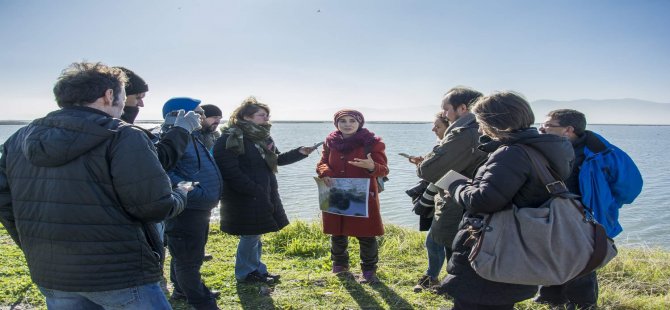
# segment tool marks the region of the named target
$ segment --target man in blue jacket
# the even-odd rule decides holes
[[[631,204],[641,191],[643,182],[640,172],[631,158],[624,152],[594,132],[585,130],[586,122],[584,114],[578,111],[569,109],[560,109],[549,112],[545,121],[538,130],[543,133],[566,137],[572,143],[575,153],[575,162],[572,173],[565,183],[570,191],[581,196],[581,200],[585,207],[591,210],[596,220],[603,225],[609,237],[613,238],[623,230],[618,220],[619,210],[623,204]],[[540,295],[535,301],[555,305],[562,305],[567,303],[569,308],[588,309],[595,308],[598,294],[598,286],[595,271],[587,275],[573,280],[563,285],[544,287],[540,288]]]
[[[196,132],[192,132],[190,141],[183,155],[174,168],[167,172],[174,187],[185,181],[193,189],[188,192],[188,202],[185,209],[179,216],[169,219],[165,223],[165,230],[167,237],[168,248],[172,258],[170,266],[170,279],[174,286],[172,294],[172,299],[186,299],[189,304],[197,309],[217,309],[216,300],[220,293],[207,288],[201,278],[200,269],[204,259],[204,251],[208,236],[209,224],[212,209],[217,206],[222,190],[222,178],[211,154],[202,142],[197,137]],[[169,99],[163,106],[163,114],[166,119],[182,110],[187,112],[192,111],[204,118],[204,111],[200,105],[200,100],[183,97]],[[170,125],[166,122],[161,130],[166,131]]]

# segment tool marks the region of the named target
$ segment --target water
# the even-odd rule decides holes
[[[633,204],[623,206],[620,217],[624,230],[616,239],[617,243],[629,246],[658,247],[670,249],[670,204],[667,193],[670,180],[665,173],[670,169],[670,165],[665,157],[670,151],[670,126],[593,125],[588,128],[599,133],[628,153],[638,165],[645,183],[642,192]],[[434,134],[430,131],[432,124],[366,123],[367,128],[381,136],[386,144],[386,150],[390,172],[390,181],[386,183],[386,190],[380,194],[382,214],[385,223],[392,223],[418,230],[418,218],[411,210],[412,206],[409,197],[403,192],[418,181],[414,166],[397,153],[402,152],[414,155],[426,154],[436,142]],[[317,188],[314,180],[316,164],[322,154],[315,152],[310,157],[291,165],[279,167],[278,181],[280,193],[287,213],[292,220],[318,220],[320,215]],[[272,132],[279,149],[285,151],[303,145],[307,146],[323,140],[334,128],[331,122],[322,123],[275,123]],[[7,139],[21,125],[0,125],[0,141]],[[218,218],[218,210],[214,211],[213,221]],[[151,127],[150,123],[141,126]]]

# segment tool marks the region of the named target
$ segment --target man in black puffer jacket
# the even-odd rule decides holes
[[[5,142],[0,160],[0,220],[25,255],[32,279],[46,297],[47,306],[51,309],[67,309],[93,307],[101,305],[137,309],[170,309],[169,305],[158,284],[161,278],[159,251],[162,245],[153,242],[157,236],[150,236],[152,223],[180,213],[186,201],[185,193],[172,192],[170,181],[157,158],[155,148],[144,132],[117,119],[122,113],[125,98],[124,85],[126,78],[122,71],[97,63],[74,63],[62,73],[54,88],[56,100],[61,108],[19,130]]]

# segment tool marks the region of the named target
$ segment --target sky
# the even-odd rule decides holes
[[[81,0],[0,0],[0,103],[4,109],[2,119],[23,120],[36,118],[56,109],[52,88],[61,71],[71,63],[83,60],[130,68],[146,80],[150,87],[138,120],[159,120],[162,105],[168,98],[186,96],[219,106],[226,117],[246,97],[252,95],[270,106],[273,120],[329,120],[336,111],[343,108],[359,109],[371,120],[432,120],[432,115],[439,110],[442,96],[452,86],[465,85],[486,93],[502,90],[512,90],[522,93],[530,101],[540,100],[615,99],[632,98],[670,104],[670,0],[564,0],[558,1],[486,0],[398,1],[394,0],[234,1],[177,0],[115,1]]]

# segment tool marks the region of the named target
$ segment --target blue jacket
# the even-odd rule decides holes
[[[633,161],[626,153],[597,134],[587,131],[586,144],[584,148],[584,154],[585,158],[579,173],[579,185],[582,196],[582,201],[585,206],[591,209],[596,220],[603,225],[609,237],[613,238],[623,230],[618,220],[619,210],[623,204],[630,204],[641,193],[643,182],[642,177],[637,167]]]
[[[212,155],[202,142],[195,138],[191,138],[187,146],[183,155],[174,168],[168,171],[168,175],[174,187],[181,181],[195,181],[200,182],[187,194],[188,201],[186,207],[190,209],[210,210],[216,207],[221,196],[223,181],[219,170]]]

